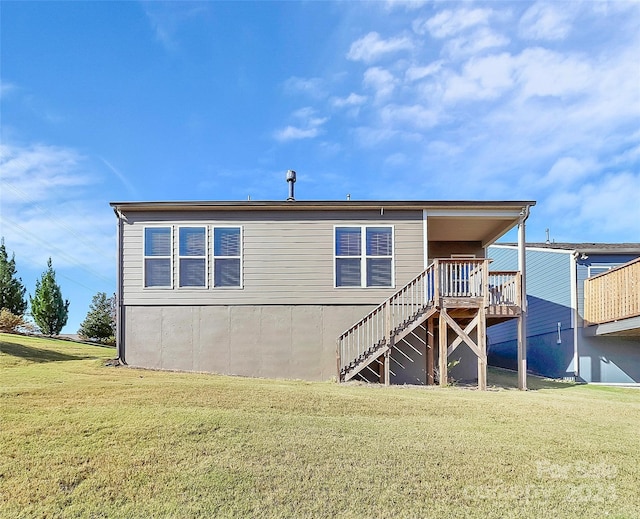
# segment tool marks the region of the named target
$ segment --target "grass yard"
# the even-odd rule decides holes
[[[115,350],[85,344],[0,334],[0,517],[258,517],[558,518],[640,518],[640,390],[574,385],[531,380],[531,392],[513,391],[515,376],[498,371],[490,371],[488,392],[457,388],[433,389],[314,383],[147,371],[104,366]]]

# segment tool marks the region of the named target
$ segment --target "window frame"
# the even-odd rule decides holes
[[[177,262],[178,266],[177,271],[177,289],[182,290],[205,290],[209,288],[209,260],[208,256],[209,240],[208,232],[209,226],[201,224],[182,224],[177,226]],[[181,254],[180,245],[180,233],[182,229],[204,229],[204,255],[199,256],[183,255]],[[182,259],[204,259],[204,285],[200,286],[182,286],[181,281]]]
[[[148,290],[174,290],[174,225],[158,224],[156,225],[143,225],[143,237],[142,250],[143,254],[142,269],[142,281],[143,289]],[[169,285],[157,286],[148,286],[146,283],[147,259],[169,259],[169,270],[170,274],[169,281]],[[169,229],[169,256],[150,256],[146,254],[147,229]]]
[[[395,275],[395,226],[388,224],[353,224],[345,223],[333,225],[333,286],[337,289],[382,289],[395,288],[396,284]],[[359,228],[361,243],[359,256],[337,256],[336,235],[338,228]],[[391,230],[391,256],[371,255],[367,254],[367,228],[385,228]],[[337,285],[337,260],[340,258],[353,259],[360,258],[360,285],[353,286]],[[391,259],[390,286],[371,285],[367,285],[368,271],[368,259]]]
[[[617,266],[612,265],[598,264],[592,264],[587,267],[587,278],[591,278],[605,273],[609,271]],[[593,275],[592,270],[602,270],[594,274]]]
[[[233,225],[213,225],[211,228],[211,243],[208,250],[211,252],[211,288],[218,290],[242,290],[244,287],[244,271],[243,267],[244,239],[244,230],[242,225]],[[220,256],[215,254],[215,233],[216,229],[239,229],[239,256]],[[224,286],[216,285],[215,273],[216,271],[216,259],[239,259],[239,285],[235,286]]]

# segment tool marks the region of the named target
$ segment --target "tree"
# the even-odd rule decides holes
[[[115,303],[115,295],[108,298],[105,292],[98,292],[93,298],[87,314],[78,331],[78,334],[83,337],[107,342],[115,336],[115,316],[113,310]]]
[[[0,309],[6,309],[12,314],[16,316],[23,316],[27,308],[27,302],[25,296],[26,290],[22,284],[22,280],[16,277],[15,254],[9,260],[3,237],[0,243]]]
[[[47,263],[48,268],[36,282],[34,297],[30,296],[31,312],[35,322],[38,326],[43,334],[48,335],[58,335],[67,322],[68,315],[69,301],[63,301],[60,289],[55,279],[55,272],[52,267],[52,262],[50,257]]]
[[[0,332],[9,333],[17,333],[24,332],[31,333],[35,331],[33,324],[25,320],[24,316],[15,315],[5,308],[1,308],[0,311]]]

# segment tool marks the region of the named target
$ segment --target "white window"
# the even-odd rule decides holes
[[[214,254],[213,258],[214,262],[214,287],[233,287],[238,288],[242,287],[242,274],[241,270],[242,248],[242,235],[240,227],[215,227],[214,231],[213,250]]]
[[[593,277],[602,273],[609,271],[612,267],[612,266],[597,265],[593,265],[588,267],[588,277]]]
[[[148,227],[144,229],[144,286],[151,288],[172,288],[172,227]]]
[[[393,277],[393,228],[389,226],[347,226],[335,228],[335,287],[392,287],[394,282]]]
[[[207,271],[206,246],[206,227],[180,227],[178,231],[179,237],[179,287],[206,287]]]

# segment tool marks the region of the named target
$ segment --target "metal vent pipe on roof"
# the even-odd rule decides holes
[[[287,199],[287,201],[293,201],[295,200],[294,193],[294,184],[296,181],[296,172],[293,170],[288,170],[286,174],[286,180],[289,185],[289,195]]]

